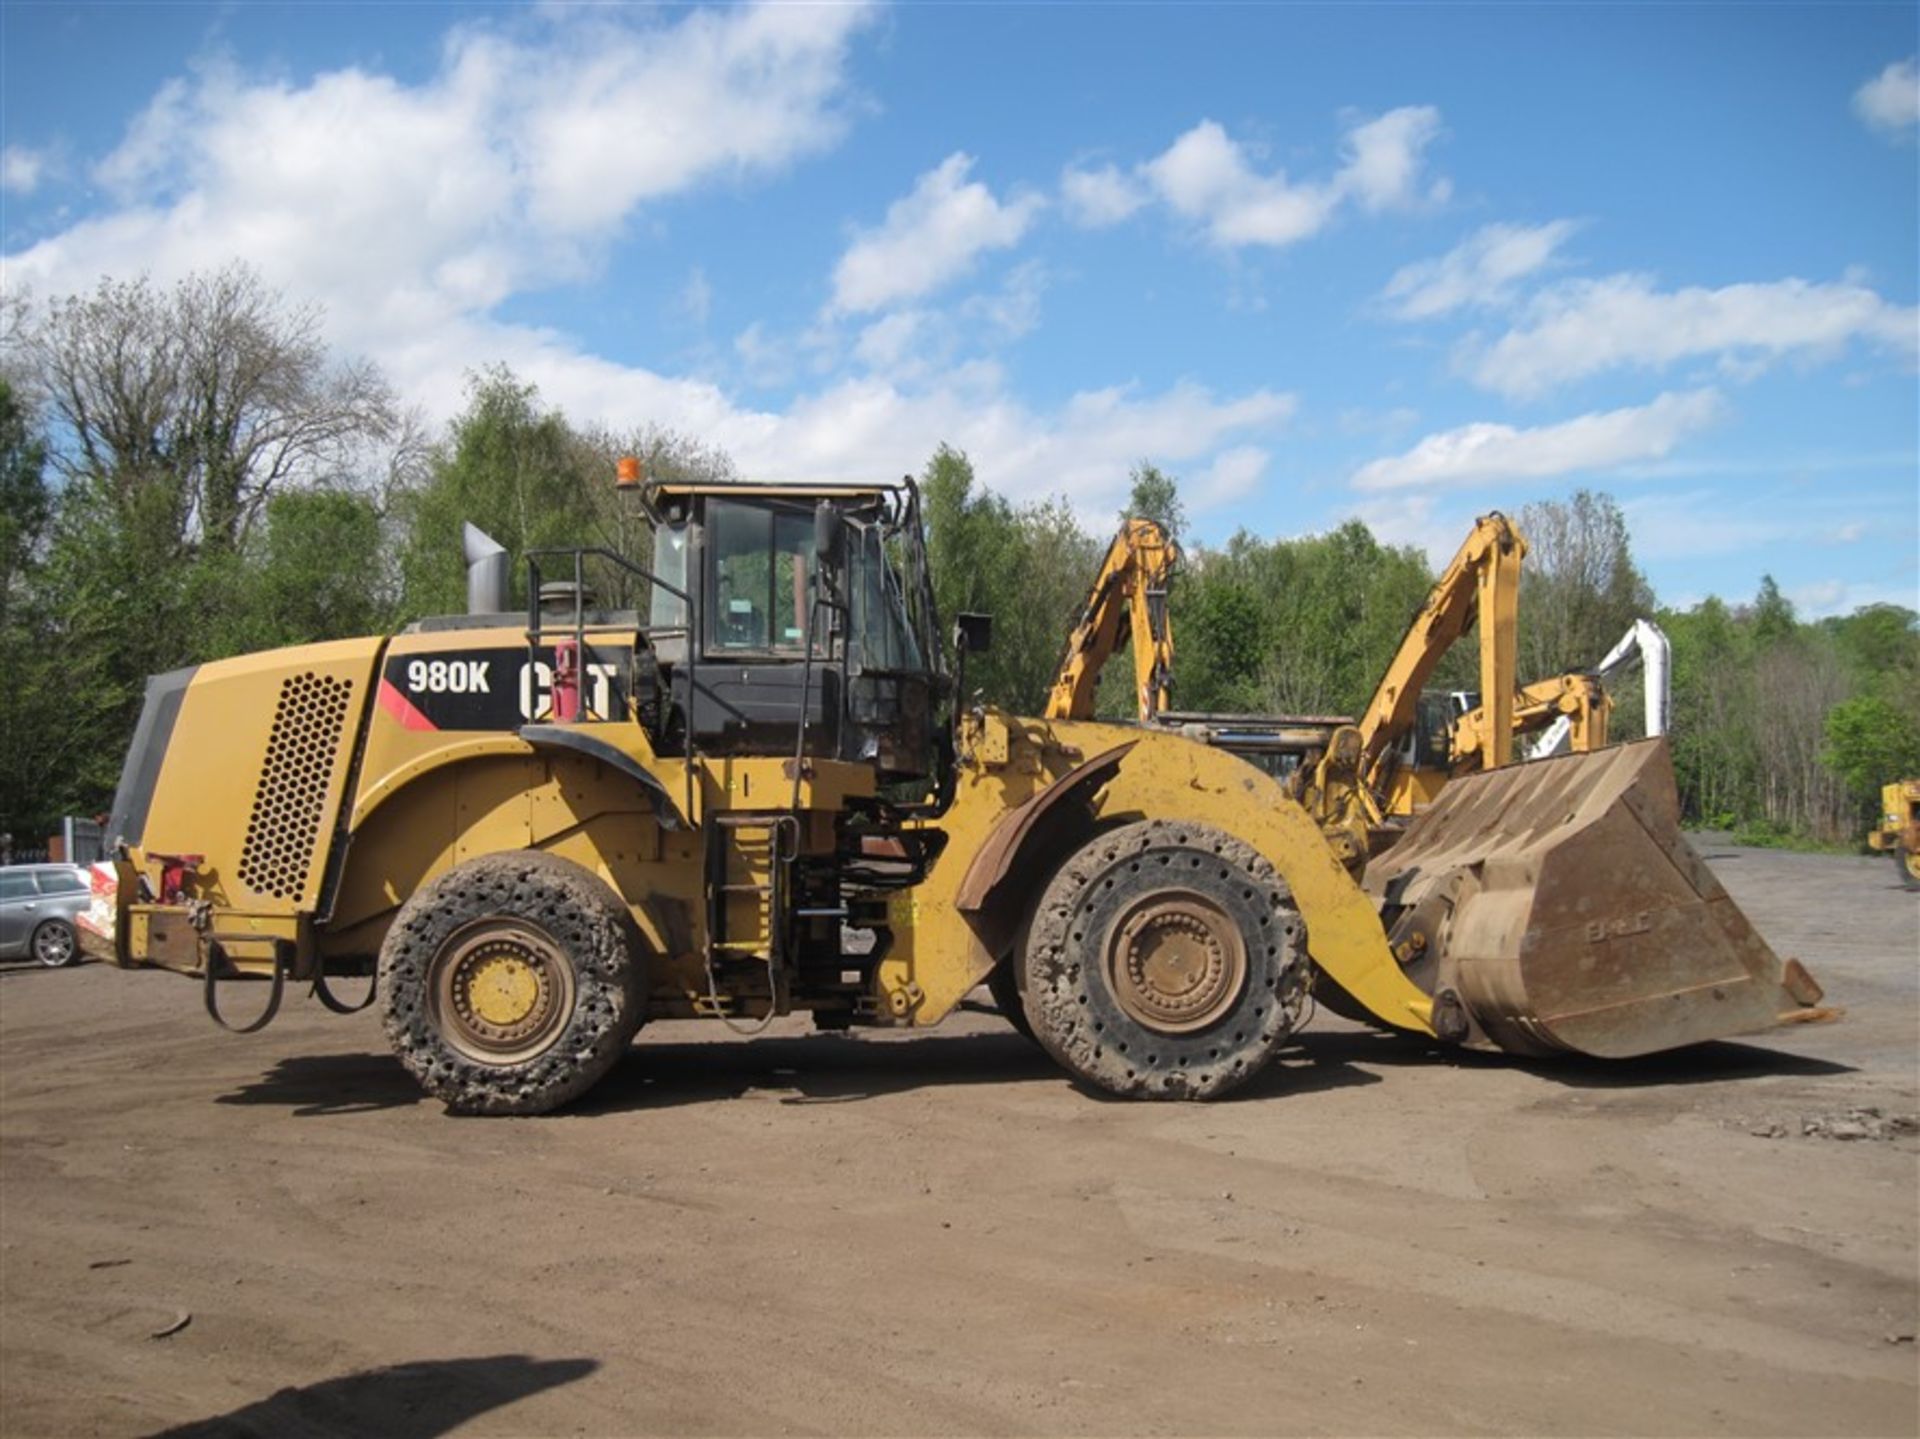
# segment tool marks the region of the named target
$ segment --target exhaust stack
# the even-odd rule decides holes
[[[466,521],[463,525],[463,547],[467,569],[467,609],[470,614],[503,614],[509,610],[509,582],[510,556],[504,547],[472,523]]]

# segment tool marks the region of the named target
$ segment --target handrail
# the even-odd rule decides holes
[[[683,602],[687,624],[662,628],[669,631],[684,630],[687,640],[685,662],[688,692],[688,712],[683,726],[686,803],[685,810],[689,823],[695,822],[695,756],[693,713],[697,679],[697,601],[693,594],[608,548],[596,547],[535,548],[524,552],[528,567],[528,639],[530,667],[537,663],[537,649],[543,632],[540,598],[542,576],[539,562],[543,557],[570,556],[573,564],[573,629],[576,663],[585,663],[587,634],[621,632],[624,626],[588,626],[585,620],[585,561],[588,556],[599,557]],[[651,636],[655,631],[641,624],[635,628]],[[666,700],[671,713],[671,693]]]

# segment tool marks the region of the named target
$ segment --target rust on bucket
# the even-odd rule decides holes
[[[1538,1056],[1564,1051],[1618,1059],[1771,1028],[1818,1005],[1821,989],[1797,961],[1784,966],[1680,831],[1676,788],[1665,740],[1652,739],[1589,753],[1505,767],[1453,781],[1392,847],[1368,865],[1365,879],[1409,976],[1435,997],[1435,1025],[1443,1037],[1474,1047]]]

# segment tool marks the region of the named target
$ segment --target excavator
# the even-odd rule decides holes
[[[1324,784],[1312,790],[1330,810],[1352,805],[1371,828],[1410,816],[1433,802],[1448,779],[1510,763],[1517,739],[1547,732],[1552,753],[1566,747],[1579,754],[1605,747],[1610,702],[1597,674],[1573,673],[1517,687],[1517,596],[1526,543],[1510,520],[1495,511],[1479,520],[1427,596],[1360,718],[1196,714],[1171,709],[1174,645],[1166,595],[1179,559],[1179,550],[1156,522],[1139,516],[1125,519],[1102,562],[1047,701],[1046,718],[1090,719],[1102,668],[1120,645],[1123,628],[1131,630],[1139,723],[1166,724],[1286,775],[1300,776],[1334,748],[1335,733],[1352,727],[1356,737],[1345,741],[1358,782],[1339,789],[1340,801],[1327,800]],[[1476,694],[1428,695],[1425,688],[1445,654],[1478,623],[1480,688]],[[1603,663],[1603,673],[1621,660],[1627,640]]]
[[[914,484],[646,483],[632,465],[620,480],[653,529],[650,564],[587,546],[528,552],[518,603],[499,546],[471,544],[468,614],[423,617],[395,632],[244,655],[154,677],[124,764],[82,944],[120,966],[192,975],[216,1020],[258,1030],[296,984],[329,1010],[374,1005],[400,1065],[454,1112],[535,1115],[569,1104],[614,1070],[643,1022],[694,1018],[749,1032],[796,1013],[824,1029],[933,1027],[996,977],[1045,1051],[1084,1089],[1146,1099],[1214,1099],[1252,1081],[1307,1020],[1309,995],[1419,1038],[1525,1055],[1631,1056],[1817,1017],[1821,990],[1801,965],[1775,956],[1679,833],[1672,769],[1660,739],[1454,779],[1381,858],[1330,848],[1325,817],[1371,803],[1361,758],[1422,677],[1410,669],[1362,727],[1335,725],[1307,795],[1177,728],[1015,715],[968,699],[965,666],[992,643],[986,616],[953,615],[954,660],[946,659]],[[1510,744],[1511,692],[1494,685],[1490,750]],[[234,980],[268,996],[245,1023],[230,1016]],[[642,598],[635,609],[599,603],[595,574]],[[1504,593],[1481,590],[1482,625],[1512,614]],[[1436,634],[1466,618],[1450,608],[1426,617]]]

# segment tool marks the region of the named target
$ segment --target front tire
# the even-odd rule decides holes
[[[1893,848],[1892,855],[1896,866],[1899,871],[1904,887],[1909,890],[1920,890],[1920,852],[1916,852],[1901,844]]]
[[[37,962],[46,967],[65,967],[76,963],[80,954],[76,932],[71,924],[61,919],[49,919],[35,929],[30,940],[31,953]]]
[[[1041,898],[1024,956],[1026,967],[1025,1011],[1039,1042],[1069,1071],[1088,1084],[1119,1095],[1167,1099],[1209,1099],[1228,1093],[1263,1069],[1297,1023],[1305,991],[1305,931],[1287,887],[1267,861],[1248,845],[1208,826],[1151,820],[1112,831],[1085,845],[1056,875]]]
[[[379,956],[384,1028],[400,1060],[419,1083],[456,1113],[527,1115],[547,1112],[576,1098],[604,1076],[626,1050],[643,1016],[644,956],[629,912],[607,885],[577,865],[540,852],[522,851],[477,858],[442,875],[406,901],[389,931]]]

